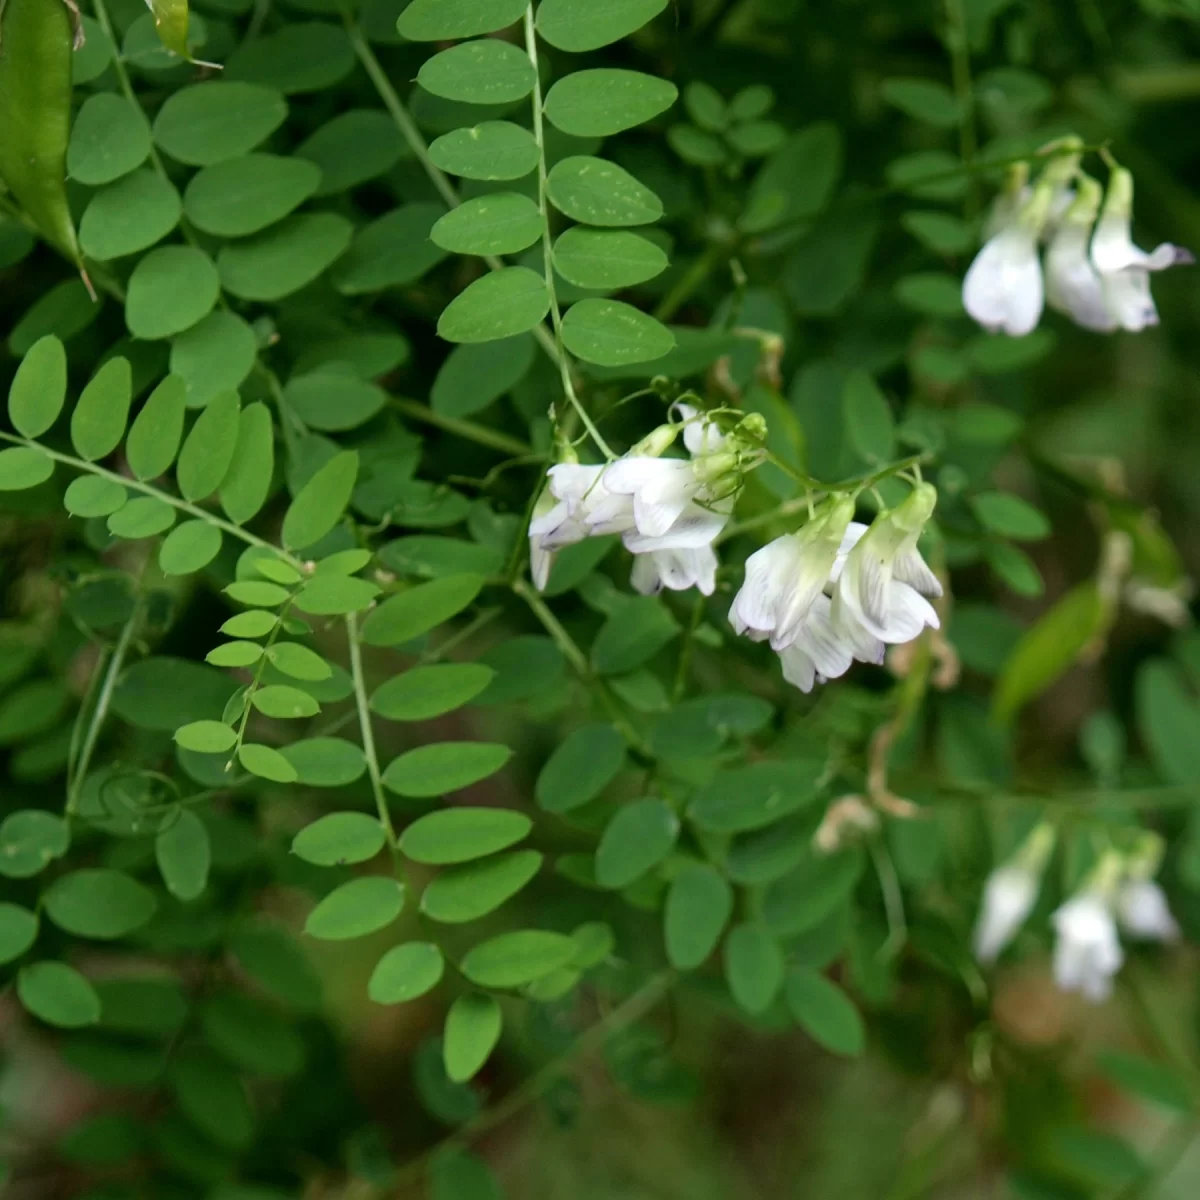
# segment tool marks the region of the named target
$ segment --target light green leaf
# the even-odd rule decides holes
[[[575,72],[554,84],[545,98],[545,115],[561,132],[581,137],[604,137],[627,130],[652,119],[672,106],[679,95],[675,85],[656,76],[618,68],[600,68]]]
[[[183,443],[176,471],[179,487],[185,499],[193,501],[205,498],[217,490],[228,472],[235,453],[240,431],[240,402],[237,393],[232,391],[220,394],[201,412]]]
[[[171,337],[193,326],[212,310],[218,297],[220,286],[216,267],[204,252],[192,246],[166,246],[153,250],[138,261],[129,281],[125,305],[125,319],[130,332],[137,338],[156,339]]]
[[[174,462],[182,437],[184,418],[184,401],[185,385],[180,376],[172,374],[167,376],[154,390],[133,422],[126,444],[126,455],[131,469],[138,480],[149,480],[162,475]]]
[[[526,53],[509,43],[496,39],[484,38],[452,47],[425,61],[418,73],[417,81],[426,91],[449,100],[475,104],[506,104],[522,99],[531,93],[536,77],[533,67]]]
[[[1021,498],[1013,494],[993,491],[976,494],[970,498],[970,505],[979,521],[989,532],[1018,540],[1038,540],[1050,535],[1050,525],[1043,513]]]
[[[548,195],[551,202],[564,215],[588,225],[617,227],[638,226],[654,222],[663,215],[663,205],[658,196],[621,167],[598,158],[572,155],[557,162],[548,173]]]
[[[238,758],[244,768],[252,774],[276,783],[292,783],[298,780],[298,771],[279,751],[261,744],[248,743],[242,745],[238,751]]]
[[[188,575],[200,570],[211,562],[220,551],[222,538],[220,530],[207,521],[197,519],[188,521],[172,530],[163,543],[159,552],[159,566],[165,575]]]
[[[121,871],[104,868],[83,868],[59,877],[43,895],[44,910],[51,920],[63,930],[76,936],[106,940],[120,938],[145,924],[154,913],[157,906],[154,894],[131,876]]]
[[[317,715],[321,709],[318,703],[307,691],[286,685],[270,685],[256,689],[251,698],[254,707],[267,716],[277,719],[294,719],[305,718]]]
[[[543,860],[541,853],[530,850],[521,850],[506,854],[493,855],[481,861],[448,868],[430,882],[422,893],[420,907],[423,913],[434,920],[444,923],[455,924],[476,920],[492,912],[521,890],[537,875]]]
[[[568,935],[538,930],[524,930],[502,934],[472,948],[463,958],[461,968],[464,975],[481,988],[513,988],[525,985],[571,962],[576,952],[576,943]]]
[[[336,213],[321,212],[293,215],[264,233],[221,247],[217,261],[221,287],[242,300],[271,301],[282,299],[315,280],[345,252],[350,243],[353,227],[348,219]]]
[[[431,239],[444,249],[460,254],[483,255],[499,255],[514,254],[534,244],[542,235],[543,222],[537,205],[526,196],[511,192],[496,192],[467,201],[440,218],[431,230]]]
[[[124,96],[105,91],[89,96],[82,105],[73,122],[67,150],[67,172],[76,182],[92,186],[106,184],[131,172],[145,161],[150,149],[150,132],[145,119]]]
[[[65,853],[69,844],[69,832],[66,824],[59,815],[39,810],[28,809],[10,813],[0,824],[0,874],[10,878],[29,878],[39,873],[52,861]]]
[[[655,17],[666,7],[666,0],[588,0],[587,4],[575,0],[542,0],[537,12],[537,30],[548,43],[558,49],[571,52],[586,52],[611,44],[633,33]]]
[[[1194,787],[1200,777],[1200,704],[1185,683],[1185,676],[1175,665],[1161,660],[1152,660],[1143,664],[1137,674],[1135,690],[1135,709],[1138,729],[1154,766],[1161,779],[1185,787]]]
[[[101,1004],[95,990],[85,977],[67,964],[55,961],[43,961],[26,966],[18,973],[16,989],[18,997],[26,1010],[47,1023],[56,1027],[72,1029],[96,1024],[101,1018]]]
[[[354,743],[335,737],[318,737],[294,742],[283,748],[282,753],[297,771],[299,783],[312,787],[341,787],[354,782],[366,772],[366,761],[362,749]]]
[[[327,814],[297,833],[290,848],[298,857],[320,866],[332,866],[362,862],[374,857],[385,844],[385,832],[377,819],[360,813],[344,812]]]
[[[155,837],[155,850],[156,860],[165,885],[172,895],[185,902],[196,899],[205,891],[212,855],[208,832],[202,820],[190,809],[180,808],[177,813]]]
[[[189,220],[202,231],[223,238],[241,237],[258,232],[282,219],[315,193],[320,181],[320,168],[305,159],[256,153],[205,167],[193,176],[184,193],[184,211]]]
[[[415,861],[436,865],[462,863],[505,849],[524,838],[532,827],[532,822],[523,814],[506,809],[474,807],[455,807],[429,813],[413,822],[399,839],[400,851]],[[478,743],[458,743],[466,753],[482,745]],[[456,743],[443,743],[444,748]]]
[[[639,666],[657,653],[679,634],[679,624],[658,598],[646,596],[632,599],[607,619],[593,642],[592,660],[596,670],[603,674],[623,674]]]
[[[413,0],[400,15],[397,28],[402,37],[411,41],[442,41],[455,40],[493,32],[512,24],[521,18],[527,5],[524,0]]]
[[[252,83],[213,81],[182,88],[169,94],[155,118],[153,132],[155,142],[175,160],[191,166],[207,166],[244,154],[262,142],[287,119],[287,102],[278,91]]]
[[[317,653],[299,643],[285,642],[277,642],[267,649],[267,656],[275,668],[284,674],[297,679],[314,682],[330,678],[334,672],[329,663]]]
[[[39,438],[52,427],[61,412],[65,402],[67,378],[66,357],[62,342],[54,335],[45,335],[32,346],[19,364],[8,394],[8,415],[18,433],[29,439]]]
[[[444,960],[440,949],[435,945],[425,942],[409,942],[392,948],[383,955],[374,969],[368,983],[368,996],[374,1002],[380,1004],[398,1004],[418,998],[434,988],[440,980],[444,971]]]
[[[554,267],[563,278],[579,287],[597,289],[608,289],[629,287],[653,278],[667,268],[668,262],[666,253],[652,242],[636,234],[622,231],[603,231],[574,227],[561,234],[553,246]]]
[[[148,0],[148,5],[154,18],[156,29],[163,46],[174,54],[185,59],[190,58],[188,39],[189,14],[187,0]]]
[[[85,387],[71,416],[71,438],[77,453],[86,460],[95,460],[105,457],[117,447],[125,430],[131,399],[132,376],[129,362],[120,356],[107,360]]]
[[[565,813],[585,805],[601,793],[625,765],[625,742],[613,727],[607,724],[591,724],[578,729],[567,736],[554,751],[539,774],[535,788],[536,801],[543,810],[554,813]]]
[[[726,981],[735,1000],[747,1013],[758,1014],[769,1008],[783,983],[784,959],[778,944],[768,931],[760,925],[747,923],[735,926],[725,940],[724,963]]]
[[[392,878],[383,876],[366,876],[343,884],[325,897],[310,913],[305,923],[305,932],[315,938],[326,940],[347,940],[367,935],[385,927],[398,917],[404,905],[405,890],[402,884]]]
[[[883,80],[880,91],[885,101],[911,117],[939,128],[954,128],[962,121],[963,115],[961,108],[951,89],[942,83],[927,79],[893,77]]]
[[[858,1011],[838,986],[810,968],[794,967],[788,973],[785,991],[786,1004],[793,1018],[819,1045],[833,1053],[846,1056],[860,1056],[865,1048],[865,1031]]]
[[[230,597],[240,603],[255,607],[275,607],[285,602],[289,595],[287,590],[277,584],[254,580],[241,580],[226,586],[225,591]]]
[[[298,549],[314,544],[336,526],[349,502],[357,478],[358,468],[358,454],[353,451],[345,451],[336,455],[313,475],[296,496],[284,516],[282,538],[284,546],[289,549]]]
[[[299,611],[312,615],[342,615],[367,608],[379,593],[378,586],[368,581],[354,577],[328,576],[318,576],[307,581],[294,600],[295,606]]]
[[[362,640],[367,644],[381,646],[401,645],[426,632],[461,612],[476,598],[483,584],[483,578],[472,573],[449,576],[416,586],[389,598],[369,615],[362,625]]]
[[[119,509],[127,500],[128,493],[123,485],[113,480],[98,476],[88,475],[77,477],[68,487],[64,496],[64,507],[73,515],[90,518],[107,516]]]
[[[549,312],[549,297],[543,277],[524,267],[505,267],[474,281],[445,308],[438,322],[438,335],[451,342],[484,342],[513,336],[534,328]]]
[[[692,970],[702,965],[712,953],[733,911],[734,903],[733,889],[715,868],[707,864],[690,863],[681,869],[672,882],[667,895],[664,917],[665,944],[668,961],[678,970]]]
[[[270,633],[278,622],[278,617],[272,613],[260,610],[252,610],[236,614],[221,625],[220,631],[232,637],[243,638],[260,637]]]
[[[653,317],[628,304],[613,300],[589,298],[576,302],[565,314],[562,325],[562,341],[571,353],[582,360],[604,366],[616,367],[660,358],[675,346],[675,337],[668,328]]]
[[[596,850],[595,863],[596,881],[603,887],[617,889],[627,887],[664,859],[673,848],[679,833],[679,821],[673,810],[663,800],[648,798],[629,803],[620,808],[606,827]]]
[[[457,998],[447,1013],[443,1042],[443,1054],[447,1074],[451,1081],[461,1083],[468,1081],[482,1068],[500,1038],[503,1022],[502,1012],[497,1001],[487,994],[468,993]]]
[[[0,964],[6,964],[23,956],[36,941],[40,922],[36,914],[18,905],[7,902],[0,902]]]
[[[465,742],[429,743],[406,752],[390,762],[383,774],[383,783],[388,789],[401,796],[420,798],[437,796],[466,787],[495,773],[508,761],[512,752],[504,745],[493,743]],[[468,812],[464,808],[456,812]]]
[[[382,684],[371,697],[370,706],[379,715],[392,720],[415,721],[428,720],[454,710],[474,699],[491,682],[495,672],[484,664],[448,663],[414,667]]]
[[[205,655],[205,661],[215,666],[237,668],[251,665],[263,658],[264,648],[257,643],[246,641],[236,641],[217,645]]]
[[[0,492],[23,490],[37,486],[50,478],[54,470],[54,462],[38,447],[13,447],[0,451]]]
[[[201,753],[222,753],[233,748],[236,742],[236,733],[233,728],[222,722],[211,720],[202,720],[184,725],[175,731],[174,739],[181,747]]]
[[[222,508],[235,523],[242,524],[256,515],[267,499],[271,486],[274,467],[274,429],[270,411],[263,402],[254,402],[240,412],[236,444],[230,466],[220,485],[219,495]]]
[[[436,139],[429,147],[429,157],[441,170],[470,179],[489,181],[514,180],[528,175],[536,168],[539,158],[537,145],[529,131],[513,123],[502,121],[487,121],[472,127],[457,129]]]

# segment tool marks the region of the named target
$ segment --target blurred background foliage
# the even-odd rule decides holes
[[[229,387],[270,407],[277,450],[262,534],[274,543],[286,504],[341,447],[359,452],[353,516],[322,548],[370,547],[382,586],[478,571],[490,585],[470,611],[400,651],[365,646],[370,686],[422,656],[478,659],[497,672],[478,702],[415,727],[377,723],[382,753],[463,739],[511,746],[512,765],[462,793],[473,804],[528,812],[547,867],[486,931],[529,923],[597,939],[559,995],[505,997],[501,1045],[470,1083],[449,1081],[440,1041],[451,985],[397,1008],[368,1001],[367,978],[396,932],[325,942],[299,932],[332,875],[287,853],[298,829],[333,808],[371,810],[368,783],[356,776],[336,803],[309,782],[228,786],[173,749],[169,733],[234,687],[161,667],[170,658],[203,661],[233,609],[220,591],[240,570],[232,543],[194,575],[162,573],[145,543],[62,511],[61,478],[0,501],[0,741],[6,757],[2,809],[62,811],[71,734],[123,632],[135,630],[92,774],[82,780],[72,861],[134,874],[159,895],[154,920],[99,948],[43,921],[38,955],[72,960],[103,1001],[98,1025],[66,1031],[21,1011],[10,965],[0,1006],[4,1142],[13,1197],[434,1197],[861,1197],[1186,1198],[1200,1186],[1200,1021],[1193,947],[1131,949],[1112,1004],[1092,1010],[1052,986],[1045,918],[1095,858],[1097,829],[1153,828],[1168,842],[1163,879],[1188,943],[1200,933],[1200,639],[1190,627],[1188,578],[1200,558],[1200,275],[1179,269],[1154,282],[1163,324],[1139,336],[1089,334],[1050,314],[1023,340],[983,334],[962,313],[959,285],[1005,167],[1068,132],[1134,171],[1140,241],[1200,245],[1200,7],[1192,0],[948,0],[944,3],[678,0],[633,36],[580,59],[545,50],[551,79],[581,63],[646,70],[678,85],[681,103],[602,150],[659,195],[668,270],[620,294],[674,329],[676,348],[654,363],[583,368],[584,403],[614,445],[637,441],[681,388],[767,416],[774,453],[820,480],[842,480],[915,452],[942,494],[929,558],[954,581],[941,638],[805,698],[786,686],[766,648],[735,643],[724,620],[739,562],[803,507],[791,479],[766,467],[748,484],[716,597],[654,600],[647,645],[601,659],[632,612],[620,552],[586,544],[564,557],[547,595],[556,629],[503,579],[549,444],[557,372],[528,336],[458,359],[434,333],[439,313],[482,269],[427,240],[446,196],[404,132],[409,113],[425,142],[485,117],[526,122],[526,103],[470,109],[413,83],[431,48],[396,34],[402,0],[369,0],[345,15],[332,0],[195,0],[187,43],[193,56],[280,95],[253,146],[320,167],[274,254],[207,227],[203,198],[186,186],[206,152],[189,152],[161,115],[179,90],[216,74],[165,52],[140,0],[82,10],[86,42],[75,53],[69,200],[98,299],[5,195],[0,216],[0,383],[43,335],[64,341],[76,390],[113,353],[128,357],[137,399],[170,370],[184,377],[192,410]],[[596,888],[595,839],[658,768],[677,796],[765,754],[821,766],[821,805],[853,792],[881,805],[880,828],[838,830],[832,859],[809,849],[821,810],[729,847],[704,827],[691,840],[739,883],[739,918],[761,918],[802,983],[831,976],[842,990],[813,1017],[798,984],[758,1002],[719,956],[689,974],[665,967],[661,912],[670,869]],[[1036,914],[1007,963],[985,979],[968,952],[982,880],[1042,815],[1059,823],[1062,846]],[[179,196],[199,247],[216,261],[227,307],[143,337],[127,302],[139,257],[162,237],[178,243]],[[562,640],[582,646],[644,745],[578,806],[547,799],[546,760],[581,725],[612,720]],[[158,881],[153,816],[182,792],[210,797],[200,811],[212,863],[201,899],[178,904]],[[346,636],[334,621],[312,643],[333,665],[316,728],[354,728]],[[88,142],[80,113],[121,91],[114,46],[152,129],[100,112]],[[145,301],[149,323],[209,285],[203,273]],[[14,867],[4,899],[41,907],[36,880]],[[600,144],[548,131],[549,162]],[[392,805],[399,826],[425,809],[409,798]],[[216,115],[218,137],[248,121]],[[404,936],[429,936],[407,911]]]

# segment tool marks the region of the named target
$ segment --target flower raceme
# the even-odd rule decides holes
[[[965,275],[962,300],[968,313],[989,331],[1022,337],[1037,327],[1045,303],[1087,329],[1098,332],[1137,331],[1158,323],[1158,314],[1150,290],[1150,273],[1195,260],[1188,250],[1166,243],[1147,253],[1133,244],[1131,236],[1133,181],[1127,169],[1113,166],[1102,209],[1100,184],[1078,170],[1078,154],[1068,153],[1048,165],[1032,190],[1019,180],[997,199],[989,225],[989,237]],[[1044,280],[1038,244],[1046,239]]]
[[[1031,913],[1041,886],[1041,879],[1055,842],[1055,832],[1051,825],[1044,823],[1033,830],[1010,860],[1003,863],[990,873],[985,883],[982,907],[974,930],[973,943],[976,958],[983,963],[993,963],[1016,935]]]

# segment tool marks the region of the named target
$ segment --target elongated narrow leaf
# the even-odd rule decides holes
[[[396,27],[403,38],[413,41],[449,41],[494,32],[520,20],[527,6],[526,0],[415,0],[403,10]]]
[[[503,1018],[501,1008],[493,996],[477,993],[469,993],[456,999],[447,1014],[443,1043],[444,1060],[448,1077],[455,1082],[465,1082],[473,1077],[485,1063],[499,1039],[502,1030]]]
[[[503,809],[466,807],[456,807],[428,814],[413,822],[399,840],[400,849],[406,856],[420,862],[439,865],[466,862],[508,847],[526,836],[533,824],[524,814]],[[470,743],[460,743],[464,760],[474,751],[485,749],[492,751],[503,750],[507,757],[507,748]],[[455,744],[446,743],[441,747],[423,747],[409,754],[419,754],[420,750],[451,749]]]
[[[564,966],[573,960],[577,947],[572,938],[563,934],[537,930],[526,930],[502,934],[471,949],[462,960],[462,971],[471,981],[482,987],[509,988],[521,986]]]
[[[733,889],[716,869],[706,864],[695,863],[684,867],[672,882],[667,898],[664,917],[666,950],[669,962],[678,969],[691,970],[702,965],[712,952],[733,911],[734,903]]]
[[[131,469],[139,480],[155,479],[170,468],[178,452],[183,433],[186,385],[182,377],[173,374],[167,376],[154,390],[133,422],[126,445],[126,454]]]
[[[230,519],[239,524],[246,522],[259,512],[269,495],[274,467],[274,429],[270,411],[263,402],[254,402],[240,413],[236,446],[229,469],[220,485],[220,503]]]
[[[358,469],[358,456],[356,452],[347,451],[338,454],[313,475],[296,496],[284,517],[282,533],[284,546],[294,550],[311,545],[328,533],[339,521],[348,503],[356,481]]]
[[[602,887],[621,888],[628,886],[665,858],[674,846],[680,828],[677,816],[666,802],[656,799],[644,799],[632,802],[619,809],[605,829],[596,851],[595,868],[597,881]]]
[[[19,365],[10,388],[8,399],[8,412],[13,425],[22,436],[33,439],[41,436],[55,423],[65,402],[67,380],[65,351],[60,340],[51,334],[38,339],[26,354]]]
[[[498,908],[528,884],[537,875],[544,857],[533,850],[519,850],[506,854],[494,854],[480,860],[444,869],[425,889],[421,897],[421,912],[441,923],[458,924],[479,919]]]
[[[363,625],[362,640],[370,645],[391,646],[400,645],[424,633],[461,612],[476,598],[483,584],[482,577],[472,574],[457,574],[422,584],[391,597],[371,613]]]
[[[531,329],[543,320],[549,310],[549,296],[543,277],[524,267],[505,267],[475,281],[452,301],[443,312],[438,323],[438,334],[448,341],[464,343],[489,341],[513,336]]]
[[[179,458],[177,474],[180,490],[186,499],[192,501],[205,498],[215,492],[225,478],[235,454],[240,429],[240,401],[236,392],[226,392],[217,396],[200,414],[184,442]]]
[[[103,458],[115,449],[124,434],[131,400],[131,368],[126,358],[114,357],[104,364],[84,388],[71,419],[71,436],[74,447],[82,458],[92,460]]]

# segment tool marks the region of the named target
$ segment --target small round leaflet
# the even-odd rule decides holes
[[[210,312],[216,303],[220,288],[217,271],[210,258],[199,249],[189,246],[166,246],[152,251],[139,261],[129,280],[125,309],[126,325],[135,337],[150,339],[166,338],[182,332],[194,325]]]
[[[600,68],[575,72],[561,79],[552,86],[545,100],[545,114],[561,132],[581,137],[605,137],[632,128],[649,120],[670,108],[678,96],[677,88],[668,81],[640,72],[614,68]]]
[[[315,193],[321,178],[320,168],[305,159],[256,153],[221,162],[202,169],[189,182],[184,195],[184,210],[189,220],[202,231],[220,237],[240,237],[255,233],[280,220]]]
[[[427,60],[418,73],[418,83],[427,91],[442,98],[472,104],[508,104],[522,99],[530,93],[536,80],[535,71],[526,53],[509,43],[495,39],[485,38],[452,47]]]
[[[668,353],[675,346],[675,337],[667,327],[653,317],[630,305],[619,301],[590,298],[575,303],[563,318],[562,339],[568,350],[582,360],[602,366],[615,367],[656,360]]]
[[[253,83],[213,81],[182,88],[169,96],[155,118],[153,132],[155,142],[174,159],[190,166],[206,166],[245,154],[263,141],[287,118],[287,103],[279,91]]]
[[[437,946],[426,942],[410,942],[392,948],[384,954],[377,964],[368,982],[368,997],[378,1004],[396,1004],[414,999],[431,990],[441,979],[444,969],[444,958]]]
[[[438,138],[429,146],[429,158],[442,170],[466,178],[484,181],[514,180],[526,176],[536,168],[539,156],[537,145],[531,134],[521,126],[505,121],[489,121],[470,127],[459,128]]]
[[[438,322],[438,334],[449,341],[462,343],[481,342],[513,336],[531,329],[543,320],[549,310],[550,300],[543,277],[524,267],[505,267],[476,280],[446,307]]]
[[[553,246],[554,267],[565,279],[579,287],[599,290],[629,287],[646,281],[661,273],[668,264],[667,255],[659,246],[635,233],[616,230],[594,230],[581,227],[574,227],[561,234]]]
[[[444,249],[461,254],[484,255],[500,255],[513,254],[532,246],[542,235],[542,218],[536,204],[526,196],[511,192],[500,192],[470,200],[440,218],[431,231],[431,239]]]
[[[583,224],[614,227],[638,226],[654,222],[663,215],[663,203],[654,193],[621,167],[598,158],[587,156],[571,156],[556,163],[549,172],[547,183],[549,200],[563,214]]]
[[[298,832],[292,843],[292,852],[306,861],[322,866],[332,866],[362,862],[374,857],[385,844],[385,834],[378,820],[363,814],[351,812],[330,813]]]

